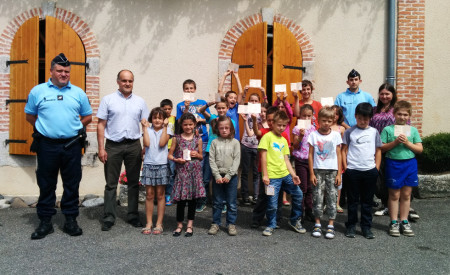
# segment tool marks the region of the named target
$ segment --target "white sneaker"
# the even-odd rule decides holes
[[[388,208],[384,208],[384,209],[377,210],[374,214],[376,216],[385,216],[389,214]]]

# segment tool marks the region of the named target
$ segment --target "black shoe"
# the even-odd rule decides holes
[[[101,230],[103,231],[107,231],[111,230],[111,229],[114,224],[113,222],[105,221],[102,225],[102,226]]]
[[[51,222],[52,221],[41,221],[37,229],[31,235],[31,239],[35,240],[37,239],[41,239],[54,232],[53,226]]]
[[[78,225],[76,219],[72,218],[67,218],[63,229],[64,232],[71,236],[78,236],[82,235],[83,231],[82,230]]]
[[[351,227],[348,227],[346,232],[345,235],[346,237],[351,238],[355,238],[356,234],[356,228],[353,226],[349,226]]]
[[[143,225],[139,219],[137,218],[130,220],[127,222],[130,224],[134,227],[143,227]]]
[[[250,206],[251,204],[251,202],[249,198],[247,197],[248,198],[244,198],[242,201],[245,206]]]
[[[367,229],[362,229],[362,233],[365,238],[368,239],[374,239],[375,237],[373,233],[371,232],[370,228],[365,228]]]
[[[254,221],[252,222],[250,227],[253,229],[256,229],[260,227],[261,223],[258,221]]]
[[[185,230],[190,229],[191,229],[191,232],[188,232],[186,231],[184,236],[187,237],[192,237],[193,235],[193,228],[191,227],[189,227]]]

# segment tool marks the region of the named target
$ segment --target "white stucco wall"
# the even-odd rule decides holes
[[[376,98],[378,86],[385,80],[385,41],[386,1],[380,0],[343,1],[325,0],[320,1],[300,0],[280,1],[256,0],[204,1],[197,0],[183,1],[120,1],[58,0],[56,6],[73,12],[88,24],[98,40],[100,52],[100,92],[102,97],[118,88],[115,81],[117,72],[124,68],[131,69],[135,75],[134,91],[147,101],[149,108],[156,107],[163,98],[170,98],[176,103],[181,101],[182,83],[187,78],[193,78],[197,83],[199,98],[206,98],[209,93],[217,90],[218,74],[218,55],[220,44],[226,33],[236,22],[250,15],[260,12],[263,7],[273,8],[275,12],[291,19],[305,30],[311,38],[316,56],[314,65],[316,89],[315,97],[328,96],[335,96],[346,89],[346,76],[353,67],[362,74],[363,83],[360,88],[369,92]],[[0,184],[0,194],[37,192],[34,178],[33,167],[0,167],[1,173],[12,180],[8,183],[2,180]],[[13,17],[29,9],[41,6],[42,1],[26,0],[22,1],[4,0],[0,4],[0,30],[2,31]],[[85,168],[82,183],[81,193],[102,193],[104,185],[102,166]]]
[[[450,67],[450,53],[449,49],[450,41],[450,33],[448,29],[450,22],[448,15],[450,12],[450,1],[426,1],[425,14],[425,26],[424,85],[423,120],[424,122],[422,127],[424,136],[439,132],[450,132],[450,125],[449,121],[450,117],[448,110],[448,103],[447,101],[450,96],[450,80],[448,76]]]

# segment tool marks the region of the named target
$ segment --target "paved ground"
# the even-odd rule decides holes
[[[120,208],[120,218],[110,232],[100,232],[101,207],[83,208],[79,220],[85,234],[79,237],[70,237],[62,232],[63,217],[59,214],[54,218],[55,232],[44,239],[35,241],[30,240],[30,236],[38,222],[34,209],[8,209],[0,210],[0,274],[107,274],[153,273],[168,274],[251,274],[261,273],[294,274],[327,274],[331,273],[348,274],[359,274],[363,273],[384,274],[390,273],[399,274],[450,274],[450,247],[449,234],[450,198],[442,199],[414,200],[413,204],[421,216],[420,221],[412,225],[417,237],[412,238],[404,237],[394,238],[386,235],[388,217],[375,217],[373,229],[376,239],[366,240],[359,234],[356,239],[345,238],[343,223],[347,216],[342,213],[338,218],[336,240],[316,239],[310,236],[312,224],[306,222],[307,234],[301,235],[290,230],[287,225],[287,219],[283,220],[282,228],[276,231],[272,237],[261,237],[262,227],[258,230],[251,230],[249,224],[252,210],[248,207],[240,207],[237,222],[238,236],[230,237],[223,231],[216,236],[206,235],[211,221],[211,208],[197,215],[193,238],[172,237],[171,232],[175,226],[175,205],[167,208],[165,221],[166,231],[162,236],[143,236],[139,229],[130,227],[123,219],[126,215],[125,208]],[[289,213],[285,208],[285,217]]]

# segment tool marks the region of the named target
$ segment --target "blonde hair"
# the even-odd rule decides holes
[[[335,117],[335,111],[332,107],[328,106],[325,106],[327,107],[323,107],[319,112],[318,115],[319,121],[322,117],[330,119],[334,119]]]
[[[394,114],[400,110],[401,109],[406,109],[410,116],[412,115],[412,105],[408,102],[404,100],[403,100],[396,102],[394,106]]]

